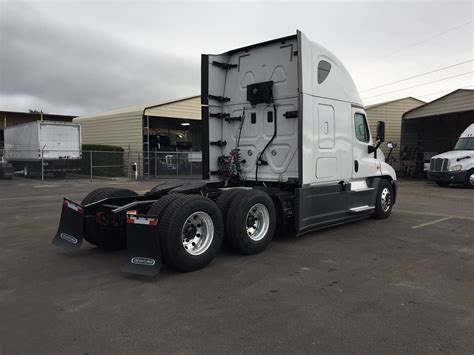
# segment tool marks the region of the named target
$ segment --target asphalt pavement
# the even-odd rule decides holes
[[[225,250],[205,269],[191,273],[179,273],[165,268],[157,278],[150,279],[127,276],[119,271],[126,258],[125,252],[105,252],[85,243],[79,252],[67,253],[57,249],[50,242],[57,228],[63,195],[78,200],[98,186],[128,187],[142,193],[155,185],[157,181],[125,181],[49,180],[45,182],[17,178],[12,181],[0,181],[0,353],[89,353],[286,353],[474,353],[474,191],[458,187],[442,188],[425,181],[400,181],[398,200],[391,217],[386,220],[365,220],[309,233],[299,237],[287,236],[274,240],[265,252],[252,256],[242,256]]]

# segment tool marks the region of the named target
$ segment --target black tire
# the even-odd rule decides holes
[[[180,197],[184,195],[181,194],[168,194],[170,195],[165,195],[152,204],[148,211],[148,215],[158,216],[158,221],[160,221],[166,208],[174,201]]]
[[[216,203],[221,212],[222,218],[223,216],[223,221],[227,221],[227,216],[228,210],[232,201],[237,194],[244,191],[246,191],[242,189],[237,188],[235,189],[227,190],[223,191],[219,197],[217,198]]]
[[[393,189],[390,181],[385,179],[381,179],[378,186],[375,203],[375,210],[372,217],[376,219],[384,219],[389,217],[391,213],[393,206]],[[382,204],[382,200],[385,200],[385,205]]]
[[[276,225],[276,210],[273,202],[271,198],[266,192],[253,189],[244,191],[235,196],[229,207],[226,223],[226,238],[234,250],[247,255],[259,253],[266,249],[274,236]],[[248,223],[253,223],[258,226],[259,220],[249,219],[248,215],[253,207],[258,204],[265,206],[268,213],[268,227],[265,233],[260,237],[255,236],[253,239],[248,233],[247,230]],[[260,218],[267,219],[262,213]]]
[[[464,185],[469,188],[474,189],[474,181],[472,176],[474,176],[474,169],[472,169],[467,172]]]
[[[86,241],[103,249],[108,250],[118,250],[126,247],[126,232],[125,228],[109,230],[111,229],[104,230],[94,220],[84,226],[84,231],[83,236]],[[103,199],[108,198],[118,197],[137,196],[137,193],[131,190],[127,189],[108,187],[104,187],[92,191],[83,199],[81,204],[84,206]]]
[[[105,195],[111,191],[115,190],[117,188],[109,187],[103,187],[94,190],[84,197],[81,203],[82,206],[84,206],[100,200],[102,199],[101,195]]]
[[[447,187],[449,184],[449,182],[441,181],[435,181],[435,183],[439,186],[443,187]]]
[[[180,197],[169,204],[165,210],[161,219],[161,224],[159,221],[160,241],[162,252],[163,260],[169,266],[184,272],[194,271],[202,268],[208,265],[216,255],[221,245],[224,231],[224,227],[221,214],[217,206],[213,201],[206,197],[195,195],[187,195]],[[209,243],[207,248],[197,255],[193,255],[185,249],[183,242],[182,231],[189,218],[196,212],[204,212],[211,220],[214,230],[213,238],[209,239]],[[194,235],[198,238],[203,238],[196,233]]]

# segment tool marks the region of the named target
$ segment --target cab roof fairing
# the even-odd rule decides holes
[[[302,87],[305,94],[348,102],[363,107],[363,104],[356,86],[351,76],[348,71],[339,59],[332,53],[323,46],[308,39],[304,33],[298,31],[299,41],[299,45],[303,48],[299,48],[299,52],[302,56],[301,60],[303,73],[302,77],[303,83]],[[331,64],[331,69],[329,74],[325,80],[319,85],[317,80],[318,70],[318,65],[321,60],[325,60]]]
[[[299,56],[302,55],[301,61],[302,79],[302,93],[305,94],[343,101],[363,107],[363,104],[356,86],[351,76],[345,67],[336,56],[324,47],[308,39],[306,35],[297,29],[297,34],[274,39],[267,41],[250,45],[218,54],[207,54],[213,56],[218,56],[229,61],[232,56],[237,53],[250,51],[252,48],[265,46],[277,42],[285,43],[287,41],[298,39],[298,46],[303,47],[297,49]],[[321,60],[327,60],[331,65],[331,70],[327,78],[319,85],[317,79],[318,64]]]

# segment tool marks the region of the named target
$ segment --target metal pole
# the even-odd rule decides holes
[[[44,150],[46,145],[44,145],[41,151],[41,180],[43,183],[44,179]]]
[[[155,174],[154,173],[156,179],[157,175],[157,153],[155,150],[154,154],[154,158]]]
[[[148,179],[150,176],[150,135],[149,116],[147,115],[147,151],[148,169]]]
[[[190,165],[190,176],[194,175],[192,173],[193,160],[192,153],[193,152],[189,153],[188,154],[188,161],[191,154]]]
[[[176,158],[177,156],[176,165],[176,175],[179,176],[179,152],[176,152]]]
[[[131,164],[131,158],[130,143],[128,146],[128,178],[131,179],[131,170],[130,172]]]
[[[91,149],[90,154],[90,180],[92,183],[93,175],[93,163],[92,165],[93,161],[92,163],[93,153]]]

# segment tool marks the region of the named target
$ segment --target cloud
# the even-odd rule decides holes
[[[183,58],[140,47],[76,24],[60,25],[50,18],[40,14],[24,3],[8,2],[1,4],[2,10],[0,25],[0,86],[1,108],[8,109],[26,110],[30,108],[41,109],[46,112],[68,113],[79,115],[144,103],[158,102],[164,99],[199,94],[200,71],[199,66],[199,58]]]

